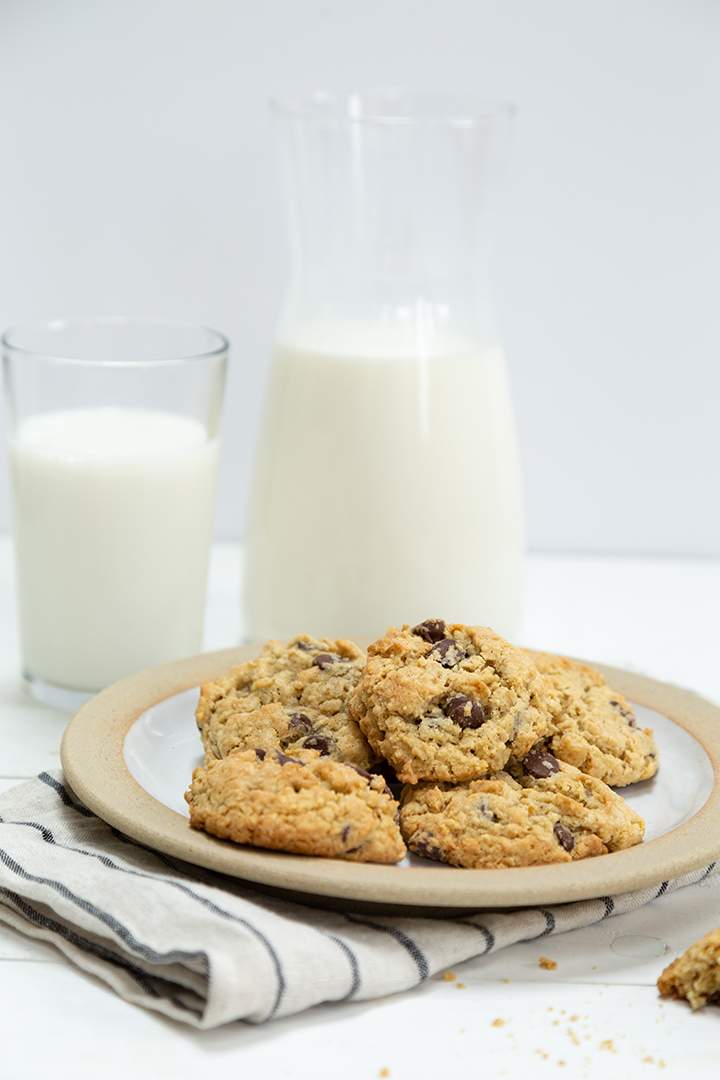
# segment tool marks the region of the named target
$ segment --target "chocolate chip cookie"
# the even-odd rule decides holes
[[[355,720],[347,714],[347,697],[359,680],[366,656],[352,641],[317,639],[301,634],[286,644],[275,641],[267,642],[258,658],[239,665],[225,676],[202,687],[196,713],[196,719],[208,760],[225,757],[236,750],[256,747],[277,748],[292,753],[302,748],[313,749],[336,760],[349,762],[367,769],[376,759]]]
[[[187,796],[191,825],[221,838],[253,846],[303,854],[366,862],[395,863],[406,853],[397,822],[398,805],[380,777],[320,755],[317,751],[301,750],[294,755],[261,748],[234,753],[195,770]]]
[[[561,760],[574,765],[583,772],[601,779],[610,786],[623,786],[651,778],[656,773],[658,765],[657,749],[651,728],[638,728],[632,708],[623,695],[611,688],[599,672],[587,665],[559,656],[534,652],[530,657],[551,687],[551,698],[559,704],[553,718],[554,733],[549,742],[552,752]]]
[[[720,928],[712,931],[694,944],[664,970],[656,983],[662,996],[686,999],[694,1011],[708,1004],[720,1005]]]
[[[622,849],[642,842],[644,823],[623,799],[597,778],[586,776],[572,766],[559,762],[548,751],[534,750],[521,762],[511,762],[508,770],[458,785],[424,783],[404,789],[401,801],[401,830],[409,849],[417,855],[458,866],[474,868],[501,868],[567,862]]]
[[[369,648],[367,666],[349,700],[349,713],[357,720],[374,751],[390,763],[401,780],[410,784],[425,779],[459,782],[484,776],[503,768],[511,754],[522,758],[536,742],[551,732],[552,714],[558,703],[551,701],[552,693],[523,649],[515,648],[490,629],[446,623],[439,619],[430,619],[414,627],[392,628]]]

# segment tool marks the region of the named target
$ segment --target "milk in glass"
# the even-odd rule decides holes
[[[26,670],[58,685],[93,691],[138,668],[197,652],[201,644],[208,552],[212,527],[218,446],[197,420],[144,409],[99,407],[42,413],[23,420],[15,432],[10,449],[15,498],[15,538],[23,651]]]

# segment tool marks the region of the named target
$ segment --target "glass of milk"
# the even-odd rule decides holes
[[[2,339],[14,508],[14,531],[24,676],[34,697],[59,707],[72,707],[120,677],[141,668],[194,653],[201,648],[208,560],[213,523],[220,419],[228,346],[223,335],[205,328],[106,319],[13,328]]]
[[[492,202],[507,139],[511,109],[396,93],[340,96],[316,94],[310,100],[275,105],[290,209],[291,281],[277,332],[249,515],[244,617],[250,641],[307,630],[316,634],[373,638],[389,625],[432,617],[492,626],[508,636],[518,632],[524,589],[525,529],[516,431],[504,357],[492,316],[486,264],[493,221]]]

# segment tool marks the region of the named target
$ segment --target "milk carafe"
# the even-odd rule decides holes
[[[256,464],[248,527],[244,618],[249,641],[299,633],[373,639],[389,625],[432,617],[492,626],[508,636],[517,632],[522,607],[525,537],[516,433],[504,360],[491,315],[486,269],[489,229],[487,198],[494,186],[510,117],[504,107],[462,109],[450,102],[386,94],[337,98],[318,95],[306,102],[276,107],[289,194],[292,247],[291,283],[277,334]]]

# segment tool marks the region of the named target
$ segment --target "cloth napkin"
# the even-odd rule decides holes
[[[325,911],[266,896],[247,885],[159,855],[128,840],[81,805],[59,775],[44,772],[35,779],[6,792],[0,798],[0,920],[31,937],[50,942],[79,967],[104,981],[126,1000],[199,1028],[211,1028],[236,1020],[259,1023],[299,1012],[319,1003],[364,1000],[409,989],[443,968],[520,942],[567,932],[638,908],[656,898],[711,876],[716,864],[645,890],[591,901],[504,913],[496,912],[444,919],[393,917]]]

